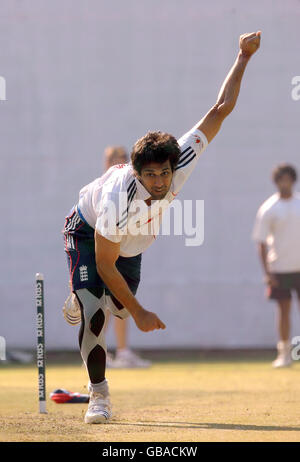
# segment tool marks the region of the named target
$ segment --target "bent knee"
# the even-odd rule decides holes
[[[90,321],[89,326],[91,331],[98,337],[100,334],[104,325],[105,320],[105,316],[103,311],[100,307],[96,313],[95,313]]]
[[[106,296],[106,305],[110,312],[115,316],[121,319],[125,319],[128,318],[130,313],[128,311],[113,295],[109,295],[111,296]]]

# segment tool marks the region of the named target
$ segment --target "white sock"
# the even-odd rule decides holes
[[[109,395],[108,383],[106,379],[105,380],[101,382],[96,384],[91,384],[93,383],[89,382],[88,389],[91,392],[101,393],[105,397]]]
[[[290,348],[290,342],[289,340],[285,340],[285,341],[282,340],[278,342],[277,346],[279,350],[283,349],[287,349],[286,350]]]
[[[116,354],[120,354],[121,352],[121,354],[129,352],[131,350],[127,347],[123,348],[118,348],[116,352]]]

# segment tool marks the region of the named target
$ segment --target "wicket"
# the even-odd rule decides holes
[[[36,273],[36,299],[37,321],[36,330],[37,328],[37,356],[38,378],[39,411],[41,413],[47,413],[46,406],[46,392],[45,369],[45,334],[44,311],[44,276],[40,273]]]

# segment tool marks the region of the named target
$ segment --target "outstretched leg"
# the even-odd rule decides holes
[[[79,344],[82,358],[86,366],[89,376],[91,385],[97,384],[105,380],[106,345],[103,330],[105,319],[104,289],[91,289],[82,289],[76,290],[76,295],[81,307],[82,317],[82,322],[79,334]]]
[[[105,311],[105,300],[104,289],[100,288],[91,288],[89,289],[82,289],[76,290],[76,296],[80,304],[82,316],[82,322],[79,334],[79,343],[81,355],[87,369],[90,381],[89,385],[90,397],[89,407],[85,417],[85,423],[102,423],[108,421],[111,415],[111,406],[109,398],[108,384],[105,378],[106,352],[106,347],[104,335]]]

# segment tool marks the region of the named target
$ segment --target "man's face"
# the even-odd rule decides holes
[[[286,196],[290,196],[292,193],[294,182],[290,175],[288,174],[282,174],[278,180],[277,179],[276,185],[281,195]]]
[[[160,200],[164,198],[168,192],[170,188],[172,180],[173,174],[171,167],[170,161],[168,160],[163,163],[159,163],[153,162],[148,164],[144,166],[141,172],[141,175],[137,175],[139,180],[150,194],[153,200]]]

